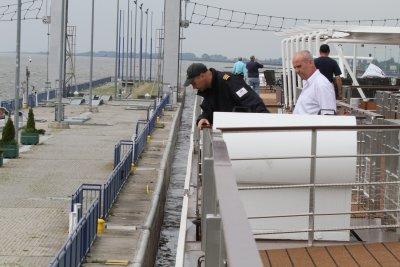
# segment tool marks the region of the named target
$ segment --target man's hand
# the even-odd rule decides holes
[[[201,129],[204,127],[209,127],[210,125],[209,121],[206,119],[200,119],[197,125],[198,128]]]

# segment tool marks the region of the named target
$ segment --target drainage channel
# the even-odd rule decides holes
[[[183,190],[187,164],[191,128],[193,107],[194,103],[195,95],[193,90],[187,90],[180,128],[178,135],[171,172],[170,182],[166,198],[164,218],[163,224],[161,229],[160,238],[156,262],[155,266],[173,266],[175,262],[176,249],[178,240],[182,202]]]

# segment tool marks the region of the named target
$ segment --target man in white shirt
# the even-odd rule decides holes
[[[295,53],[293,60],[293,66],[296,72],[301,78],[303,80],[303,89],[296,103],[293,114],[334,114],[336,111],[336,101],[334,87],[329,81],[315,66],[314,61],[310,52],[306,50]]]

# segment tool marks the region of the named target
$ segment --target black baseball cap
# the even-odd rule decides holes
[[[184,84],[184,86],[188,86],[192,83],[193,79],[202,73],[206,72],[208,70],[206,66],[204,64],[200,63],[192,63],[187,69],[187,75],[186,80]]]

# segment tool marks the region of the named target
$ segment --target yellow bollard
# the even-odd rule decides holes
[[[161,117],[157,116],[156,123],[160,123],[160,118]]]
[[[104,233],[106,221],[101,218],[99,218],[97,222],[97,235],[100,236]]]
[[[136,170],[136,167],[134,163],[132,163],[131,166],[131,171],[133,174]]]
[[[147,138],[147,139],[148,144],[151,140],[151,135],[148,135]]]
[[[146,185],[146,192],[148,196],[150,193],[149,185]]]

